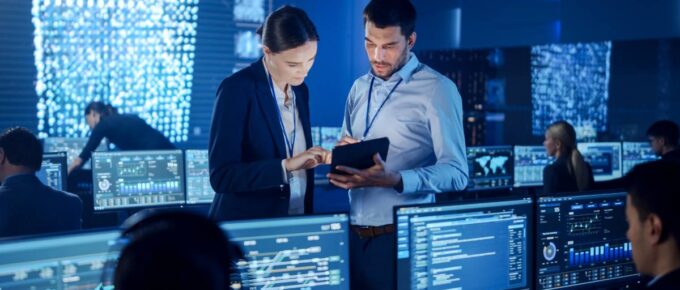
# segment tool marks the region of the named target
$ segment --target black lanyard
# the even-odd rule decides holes
[[[378,108],[378,109],[372,119],[371,118],[369,122],[370,109],[372,96],[372,90],[375,78],[376,77],[372,77],[369,88],[368,95],[368,100],[366,112],[366,125],[365,130],[363,134],[362,141],[366,137],[376,118],[391,95],[396,89],[403,80],[404,79],[400,79],[391,90],[383,101]]]

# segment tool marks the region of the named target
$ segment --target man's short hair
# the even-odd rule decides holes
[[[401,29],[401,34],[408,38],[415,30],[416,14],[416,10],[413,4],[408,0],[371,0],[364,10],[364,26],[368,20],[369,21],[375,24],[376,27],[383,29],[392,26],[399,26]]]
[[[0,148],[2,148],[7,159],[10,163],[16,166],[24,166],[29,168],[34,171],[40,170],[42,161],[43,148],[40,142],[31,132],[24,128],[20,127],[14,127],[6,130],[0,137]]]
[[[672,121],[668,120],[662,120],[654,123],[649,127],[647,131],[647,135],[658,138],[665,138],[666,145],[673,146],[678,146],[680,137],[680,130],[677,124]]]
[[[634,167],[624,178],[628,193],[631,197],[632,205],[637,211],[639,215],[640,221],[644,221],[650,214],[656,214],[661,220],[662,224],[661,241],[665,241],[669,236],[673,236],[679,249],[680,247],[680,212],[676,208],[680,199],[680,164],[665,160],[659,160],[651,162],[640,164]]]

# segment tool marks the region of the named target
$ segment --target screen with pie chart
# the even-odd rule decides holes
[[[542,197],[538,199],[536,256],[537,260],[537,289],[554,289],[592,287],[598,288],[634,280],[638,277],[632,259],[631,245],[626,236],[625,208],[626,192],[600,192],[591,194],[581,195]]]

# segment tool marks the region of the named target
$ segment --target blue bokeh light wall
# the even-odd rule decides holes
[[[559,120],[565,120],[574,125],[580,138],[593,137],[607,129],[607,106],[609,94],[611,42],[599,42],[597,43],[553,44],[533,46],[531,50],[531,90],[533,111],[532,124],[532,130],[535,135],[542,135],[547,127],[552,123]]]
[[[34,27],[34,55],[37,74],[35,89],[39,99],[37,105],[38,130],[41,137],[52,136],[84,137],[89,130],[83,117],[85,107],[90,101],[99,100],[111,103],[123,113],[134,113],[146,120],[149,124],[164,133],[173,142],[186,141],[188,137],[198,9],[198,0],[159,1],[151,0],[34,0],[31,13]]]

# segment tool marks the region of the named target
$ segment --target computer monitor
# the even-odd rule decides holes
[[[554,158],[547,155],[546,149],[542,146],[514,146],[514,187],[543,186],[543,171],[545,167],[553,162]]]
[[[238,269],[241,274],[232,281],[232,289],[349,289],[349,223],[347,214],[327,214],[320,215],[288,217],[253,220],[224,222],[219,225],[227,232],[231,241],[242,249],[246,260],[238,262]]]
[[[618,178],[622,176],[621,159],[621,142],[598,142],[596,143],[578,143],[578,149],[584,157],[587,162],[591,165],[595,181],[604,181]]]
[[[533,223],[533,202],[531,198],[518,198],[489,201],[478,201],[467,203],[416,205],[395,207],[396,234],[396,282],[398,290],[415,289],[530,289],[533,281],[532,275]]]
[[[44,139],[43,145],[44,147],[44,152],[62,152],[62,151],[67,153],[67,160],[68,164],[71,164],[75,158],[79,156],[82,150],[85,146],[87,144],[88,138],[81,138],[59,137],[49,137]],[[95,151],[108,151],[107,143],[104,139],[102,141]],[[91,163],[89,161],[84,164],[82,168],[87,170],[91,169],[90,165]]]
[[[537,202],[537,240],[536,245],[537,289],[598,288],[626,280],[638,278],[632,259],[631,243],[626,237],[627,226],[625,212],[626,192],[604,192],[598,193],[578,195],[548,196],[539,198]]]
[[[625,174],[631,170],[635,165],[642,163],[652,161],[660,159],[659,158],[654,151],[653,151],[649,142],[623,142],[623,174]]]
[[[320,146],[329,151],[333,149],[342,136],[342,127],[321,127],[320,132]]]
[[[22,239],[3,240],[0,245],[0,289],[96,289],[101,282],[103,270],[107,264],[115,264],[119,253],[110,251],[110,246],[121,234],[116,230],[108,230],[73,234],[47,236]]]
[[[478,146],[474,147],[467,147],[467,159],[469,170],[469,175],[468,190],[480,190],[508,188],[513,186],[513,150],[512,146]]]
[[[187,204],[197,204],[212,203],[215,193],[210,183],[208,150],[185,150],[186,182]]]
[[[65,190],[67,183],[67,152],[49,152],[43,154],[43,159],[40,170],[35,174],[42,183],[48,186],[61,191]]]
[[[335,146],[342,136],[342,127],[316,127],[317,133],[313,133],[313,135],[316,135],[318,139],[315,139],[314,145],[319,146],[327,150],[332,151]]]
[[[185,203],[184,166],[182,150],[160,150],[158,151],[137,151],[97,152],[93,153],[93,180],[94,210],[101,210],[126,209],[124,208],[176,205]]]

